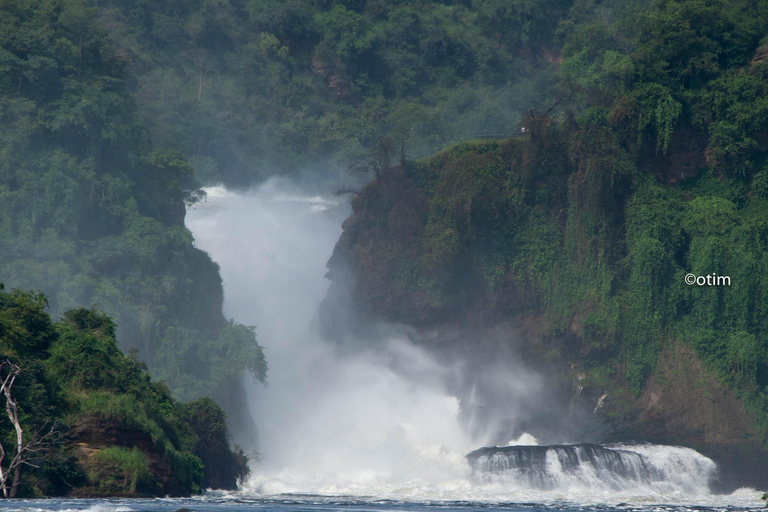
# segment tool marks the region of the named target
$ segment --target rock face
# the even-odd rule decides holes
[[[641,439],[651,442],[667,444],[679,444],[693,448],[717,461],[719,469],[712,488],[726,492],[744,486],[763,487],[768,473],[768,460],[758,439],[758,435],[744,406],[731,391],[723,386],[712,372],[706,369],[690,347],[677,346],[662,351],[655,371],[647,383],[643,393],[635,402],[633,409],[627,416],[615,422],[611,437],[617,439]]]
[[[669,143],[669,147],[666,153],[660,154],[653,148],[648,149],[642,159],[641,168],[653,175],[659,182],[670,186],[687,179],[693,178],[707,165],[705,153],[706,145],[706,138],[700,133],[686,127],[681,127],[672,134]]]
[[[77,461],[77,465],[85,470],[85,479],[71,483],[74,487],[67,493],[71,495],[84,497],[107,496],[145,497],[150,496],[186,496],[207,488],[214,489],[236,490],[238,482],[248,475],[247,459],[239,449],[231,450],[225,414],[211,398],[205,397],[185,405],[188,409],[188,423],[191,431],[181,433],[187,436],[193,435],[198,439],[193,451],[199,462],[191,461],[190,452],[182,453],[162,441],[153,438],[149,432],[130,425],[130,420],[85,415],[67,431],[67,444]],[[196,471],[201,472],[202,481],[199,488],[190,484]],[[122,459],[114,455],[116,448],[119,455],[130,458]],[[111,457],[104,458],[104,453],[112,453]]]
[[[96,453],[103,449],[117,446],[132,449],[136,447],[144,455],[154,483],[147,488],[129,492],[122,490],[127,487],[123,481],[129,476],[118,472],[110,476],[119,484],[120,491],[88,486],[75,487],[70,493],[75,496],[93,497],[106,495],[110,496],[119,495],[130,497],[139,497],[149,495],[184,496],[190,494],[179,485],[179,478],[169,457],[161,451],[148,435],[118,421],[98,418],[84,418],[71,429],[68,436],[76,454],[86,468],[90,465]]]
[[[392,274],[396,272],[398,264],[409,252],[413,252],[423,237],[428,213],[427,196],[414,185],[403,173],[399,171],[385,174],[377,183],[377,187],[366,187],[353,201],[356,213],[343,224],[344,230],[329,261],[327,277],[337,286],[334,292],[340,295],[351,285],[356,305],[374,315],[399,320],[405,323],[416,325],[430,324],[438,320],[443,312],[441,307],[430,300],[426,293],[404,287],[392,279]],[[354,276],[348,275],[349,269],[355,269]]]
[[[418,184],[409,171],[396,167],[381,175],[375,182],[361,190],[352,202],[354,213],[343,225],[344,230],[328,263],[328,277],[332,282],[331,301],[340,299],[347,290],[353,290],[346,302],[362,316],[426,327],[448,320],[461,311],[480,325],[493,318],[499,319],[509,312],[524,308],[532,300],[516,281],[514,273],[505,275],[499,287],[490,292],[483,283],[483,277],[466,261],[473,256],[461,253],[462,240],[442,240],[430,217],[431,192],[450,200],[451,189],[472,188],[471,176],[459,176],[459,169],[439,190],[431,191]],[[449,238],[464,227],[470,232],[456,237],[471,236],[473,217],[485,214],[481,197],[464,205],[450,205],[465,210],[464,226],[445,229]],[[482,166],[496,161],[496,143],[489,143],[490,151],[464,157],[472,164]],[[457,250],[444,259],[430,244],[433,238],[435,244],[454,243]],[[438,275],[438,280],[457,282],[449,284],[438,282],[426,286],[418,280]],[[446,160],[444,164],[450,169],[453,165],[447,157],[437,156]],[[499,152],[508,152],[510,148],[500,148]]]
[[[615,251],[614,261],[627,261],[624,244],[623,207],[617,191],[606,193],[616,213],[602,213],[586,199],[574,196],[580,170],[568,177],[567,165],[579,168],[579,161],[561,165],[556,150],[540,156],[524,141],[509,141],[494,145],[460,146],[406,169],[396,168],[382,174],[352,199],[353,212],[327,266],[332,284],[324,305],[323,319],[327,329],[342,329],[350,318],[395,322],[413,327],[416,340],[446,360],[463,360],[479,371],[495,363],[537,372],[545,383],[541,394],[551,406],[543,411],[539,403],[527,404],[536,414],[508,419],[500,443],[525,430],[546,443],[635,441],[690,447],[713,459],[721,469],[712,482],[713,491],[731,491],[741,486],[768,487],[768,459],[753,416],[733,389],[707,365],[684,339],[659,334],[653,343],[656,348],[643,354],[645,373],[632,388],[631,361],[620,355],[628,334],[613,332],[596,324],[597,299],[590,298],[553,309],[551,302],[565,283],[557,269],[539,281],[536,273],[564,267],[571,255],[580,266],[599,243],[585,236],[589,228],[606,241],[601,251]],[[669,160],[657,165],[659,181],[666,186],[697,173],[704,163],[699,141],[672,140]],[[609,279],[592,274],[592,281],[576,285],[599,291],[582,294],[592,298],[619,288],[622,268],[620,264]],[[515,253],[503,264],[485,256],[494,250],[493,242],[516,230],[523,234],[496,254]],[[536,239],[559,239],[550,255],[535,245]],[[585,213],[590,207],[604,218],[600,234]],[[468,410],[468,381],[456,387],[464,411]],[[600,186],[585,175],[585,191]],[[587,205],[580,211],[573,205],[580,201]],[[451,217],[440,217],[441,212],[451,209]],[[546,168],[537,178],[535,168]],[[545,158],[548,166],[535,164]]]

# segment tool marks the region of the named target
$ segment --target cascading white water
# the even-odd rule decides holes
[[[261,460],[252,465],[253,475],[243,492],[264,494],[295,493],[350,494],[386,497],[409,496],[419,499],[509,499],[547,500],[536,487],[505,478],[490,481],[473,475],[465,454],[482,446],[483,440],[472,439],[460,422],[458,400],[446,391],[459,368],[444,367],[403,336],[394,336],[372,349],[352,356],[339,354],[317,334],[317,308],[329,288],[325,268],[349,209],[335,200],[295,192],[286,182],[271,181],[253,192],[238,194],[220,188],[208,189],[209,201],[188,211],[187,223],[197,242],[220,266],[225,288],[225,314],[244,324],[256,325],[258,338],[265,349],[270,368],[267,388],[251,382],[249,399],[259,430]],[[571,497],[580,492],[583,499],[627,499],[627,493],[706,493],[711,461],[691,450],[648,445],[612,448],[632,452],[669,476],[660,479],[668,486],[628,485],[620,493],[600,483],[600,476],[563,481]],[[536,389],[519,376],[498,374],[497,379],[504,382],[504,394],[531,394]],[[523,437],[519,442],[532,442],[532,436]]]
[[[644,489],[654,492],[666,493],[683,491],[687,493],[704,494],[708,492],[708,482],[714,476],[716,467],[713,461],[688,448],[645,444],[613,444],[604,446],[591,444],[552,446],[514,446],[482,448],[469,454],[468,458],[476,475],[483,481],[502,481],[511,485],[543,489],[565,489],[577,487],[606,491],[619,491],[627,489]]]
[[[458,399],[447,394],[443,384],[453,370],[440,365],[405,338],[394,337],[375,349],[352,356],[341,356],[317,334],[316,311],[330,284],[322,277],[349,207],[319,198],[289,193],[290,187],[274,180],[251,194],[234,194],[220,188],[209,190],[209,201],[188,213],[187,224],[194,233],[199,248],[205,249],[220,266],[225,288],[225,314],[243,323],[257,326],[257,337],[265,349],[269,365],[268,388],[252,385],[253,414],[259,426],[261,461],[255,465],[249,488],[266,493],[289,492],[365,492],[373,486],[396,487],[411,482],[447,481],[464,478],[470,473],[464,455],[472,447],[457,419],[459,412]]]

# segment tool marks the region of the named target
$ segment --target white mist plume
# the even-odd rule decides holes
[[[470,471],[463,455],[472,445],[459,423],[459,400],[447,394],[444,383],[451,379],[452,369],[441,366],[407,339],[393,337],[377,349],[343,357],[319,338],[315,324],[317,308],[330,284],[322,277],[349,208],[318,197],[287,193],[287,184],[273,181],[248,194],[233,194],[220,188],[208,190],[209,201],[189,212],[187,222],[199,245],[220,265],[225,288],[225,314],[242,323],[256,325],[259,342],[264,346],[270,368],[268,389],[253,385],[251,398],[254,416],[259,426],[261,462],[253,467],[255,478],[268,491],[307,489],[332,491],[334,486],[408,481],[412,479],[463,478]]]
[[[512,440],[508,442],[507,446],[537,446],[539,443],[535,437],[528,433],[523,433],[516,439]]]

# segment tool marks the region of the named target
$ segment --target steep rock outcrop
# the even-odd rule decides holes
[[[706,233],[710,222],[685,203],[698,195],[694,188],[679,206],[662,202],[676,179],[658,175],[660,185],[650,185],[641,174],[622,174],[601,165],[613,157],[591,154],[573,155],[564,163],[546,129],[529,140],[461,144],[430,159],[382,173],[353,199],[353,210],[328,266],[332,285],[326,303],[344,303],[370,322],[385,320],[415,327],[415,338],[445,359],[468,359],[479,368],[492,363],[521,364],[544,375],[553,417],[538,415],[512,424],[506,434],[519,433],[522,424],[552,442],[563,442],[564,430],[574,437],[566,442],[630,440],[689,446],[713,458],[722,468],[716,490],[729,491],[741,486],[768,486],[768,461],[754,408],[745,407],[751,392],[735,362],[730,375],[716,372],[717,362],[732,356],[715,352],[695,336],[672,336],[662,323],[653,323],[665,301],[678,300],[667,321],[684,327],[700,305],[686,298],[682,272],[691,268],[687,260],[691,239]],[[627,224],[650,221],[631,217],[657,206],[640,207],[633,196],[639,188],[655,191],[661,216],[692,212],[692,221],[685,221],[676,251],[642,260],[646,247],[629,237]],[[639,276],[659,273],[653,293],[645,294]],[[691,171],[699,166],[697,143],[691,143]],[[712,336],[728,337],[727,331],[714,331]],[[468,392],[457,383],[456,395]],[[492,331],[497,341],[487,342]],[[549,142],[555,149],[541,150]]]
[[[117,420],[88,417],[84,417],[68,432],[68,440],[83,467],[87,468],[99,465],[94,456],[105,448],[122,447],[130,449],[137,448],[144,457],[153,481],[144,486],[140,485],[132,492],[128,490],[127,480],[131,476],[122,471],[111,471],[112,474],[99,474],[99,486],[85,485],[73,488],[70,494],[74,496],[86,497],[109,496],[119,495],[129,497],[136,497],[165,495],[174,496],[188,496],[189,492],[179,480],[179,476],[170,458],[147,433],[128,426]],[[108,480],[115,480],[114,489],[102,483]],[[104,468],[102,464],[99,471],[110,473],[109,468]]]

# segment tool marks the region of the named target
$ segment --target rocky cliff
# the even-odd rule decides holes
[[[332,285],[327,303],[344,303],[361,318],[406,324],[415,328],[415,337],[441,357],[468,360],[476,372],[494,362],[526,367],[544,376],[547,407],[530,403],[531,416],[517,419],[499,439],[501,443],[525,430],[546,442],[644,441],[692,447],[713,458],[722,468],[716,490],[768,486],[764,392],[768,383],[766,316],[755,300],[764,289],[765,249],[764,199],[749,183],[735,182],[706,168],[700,139],[672,142],[667,156],[652,163],[621,148],[605,128],[573,119],[558,123],[529,118],[528,138],[462,143],[431,158],[401,165],[380,174],[352,199],[353,210],[328,266]],[[731,277],[732,286],[687,286],[684,275],[714,273]],[[348,318],[340,319],[327,306],[324,317],[328,329],[343,325]]]

